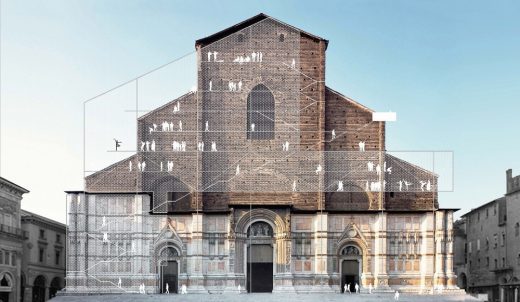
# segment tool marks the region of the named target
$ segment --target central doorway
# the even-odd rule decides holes
[[[341,254],[341,287],[340,289],[343,294],[346,291],[355,292],[355,285],[361,286],[360,282],[361,262],[361,254],[358,248],[354,246],[347,246],[342,249]]]
[[[248,230],[247,268],[247,291],[251,293],[258,292],[273,292],[273,245],[272,247],[273,233],[272,228],[268,223],[262,222],[254,222]]]
[[[178,293],[179,256],[179,253],[177,249],[171,246],[167,246],[166,248],[162,249],[159,255],[159,272],[160,276],[159,293],[165,293],[167,292],[172,293]]]
[[[177,293],[178,283],[178,275],[177,277],[178,270],[178,266],[177,261],[164,261],[161,266],[161,293],[166,293],[167,283],[168,285],[168,289],[169,293]]]

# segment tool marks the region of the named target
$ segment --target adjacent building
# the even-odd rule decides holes
[[[24,298],[20,301],[29,301],[38,302],[45,301],[53,297],[65,286],[64,282],[65,274],[65,258],[66,252],[65,248],[66,228],[64,224],[55,221],[27,211],[22,210],[21,215],[21,225],[23,230],[24,238],[22,269],[21,281],[22,283],[21,296]]]
[[[439,209],[436,174],[387,153],[385,145],[385,122],[372,119],[374,111],[325,85],[325,56],[329,41],[265,15],[261,14],[205,38],[195,41],[199,88],[138,117],[136,153],[85,177],[85,191],[68,193],[67,293],[136,293],[143,288],[150,293],[177,292],[184,284],[189,292],[236,292],[239,287],[248,292],[338,292],[357,282],[363,290],[429,292],[435,288],[456,290],[456,277],[453,272],[452,229],[453,209]]]
[[[487,294],[490,301],[510,301],[519,302],[520,273],[520,176],[512,177],[512,170],[510,169],[506,171],[506,195],[496,199],[466,213],[454,224],[455,232],[455,271],[458,277],[459,287],[466,288],[469,293]]]
[[[23,194],[28,193],[28,190],[4,178],[0,177],[0,301],[11,302],[18,302],[20,296],[21,284],[21,274],[23,243],[23,233],[21,227],[21,212],[20,207]]]
[[[65,267],[65,243],[66,229],[65,225],[41,216],[22,210],[20,206],[23,194],[28,193],[29,191],[5,179],[0,177],[0,301],[5,302],[31,301],[38,302],[45,301],[55,296],[57,292],[64,287]]]

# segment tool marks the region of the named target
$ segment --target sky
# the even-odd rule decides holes
[[[459,208],[458,216],[505,193],[505,171],[512,167],[514,175],[520,174],[519,138],[520,82],[520,1],[350,1],[57,1],[1,0],[1,129],[1,175],[31,191],[23,197],[22,208],[64,222],[66,216],[64,190],[83,190],[83,102],[92,97],[184,55],[188,56],[144,80],[140,97],[158,105],[185,93],[194,78],[194,41],[262,12],[301,29],[328,39],[326,84],[374,110],[397,112],[397,122],[387,124],[387,151],[454,151],[454,191],[440,193],[440,207]],[[94,135],[107,129],[100,126],[111,115],[96,116],[98,110],[125,110],[135,88],[130,84],[118,90],[117,100],[112,106],[109,100],[97,101],[87,113],[89,125],[96,129],[87,135]],[[107,139],[100,144],[88,144],[104,151],[112,142]],[[127,112],[123,119],[131,121],[132,116]],[[113,93],[103,97],[110,100]]]

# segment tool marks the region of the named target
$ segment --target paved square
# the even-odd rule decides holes
[[[105,302],[126,301],[131,302],[136,301],[176,301],[197,302],[201,301],[208,302],[214,302],[221,301],[232,302],[236,301],[245,302],[267,302],[271,301],[282,302],[324,302],[349,301],[347,302],[368,301],[378,302],[387,301],[394,301],[393,294],[362,294],[358,295],[354,294],[286,294],[257,293],[253,294],[196,294],[180,295],[176,294],[166,295],[103,295],[81,296],[62,296],[52,299],[53,302],[88,302],[101,301]],[[427,302],[432,301],[479,301],[468,295],[413,295],[401,294],[399,301],[422,301]]]

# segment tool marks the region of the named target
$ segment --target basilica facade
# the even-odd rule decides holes
[[[179,292],[184,285],[188,292],[340,292],[360,286],[361,290],[427,292],[437,288],[456,289],[456,277],[453,273],[452,232],[453,209],[440,209],[437,200],[437,174],[385,152],[385,122],[373,120],[374,111],[325,85],[325,55],[329,41],[265,15],[260,14],[205,38],[196,40],[198,88],[139,117],[135,154],[86,177],[84,191],[68,191],[67,293],[135,293],[143,288],[150,293]]]

